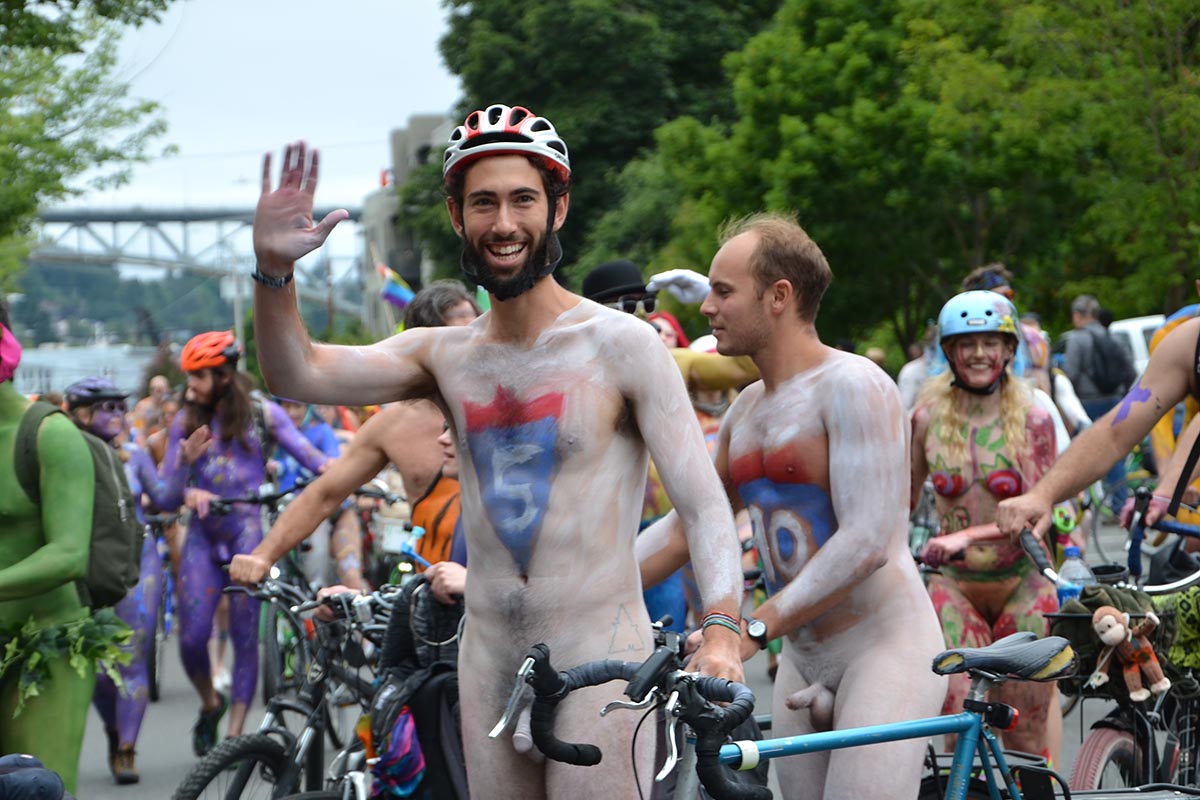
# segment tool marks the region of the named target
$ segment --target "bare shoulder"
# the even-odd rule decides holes
[[[829,347],[826,359],[817,369],[821,370],[820,377],[823,383],[834,396],[849,393],[859,395],[876,401],[894,399],[899,403],[899,390],[892,378],[877,365],[865,357]],[[838,397],[831,396],[831,401],[838,402]]]

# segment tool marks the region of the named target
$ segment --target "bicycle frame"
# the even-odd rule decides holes
[[[957,739],[945,799],[950,800],[965,800],[972,775],[976,771],[975,755],[979,757],[992,799],[1023,800],[1020,790],[998,740],[985,719],[986,710],[965,710],[958,714],[755,741],[740,741],[722,746],[719,761],[730,766],[753,765],[762,760],[912,739],[922,739],[939,735],[957,735]],[[967,704],[974,702],[989,709],[998,708],[985,702],[987,693],[998,682],[977,676],[973,681]],[[1007,795],[1002,795],[996,779],[997,771],[1004,781]]]

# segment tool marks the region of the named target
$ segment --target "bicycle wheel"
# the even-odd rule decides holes
[[[281,693],[298,688],[307,671],[309,663],[307,641],[291,616],[272,603],[264,607],[262,640],[263,646],[263,656],[261,664],[263,701],[264,705],[273,697]]]
[[[1138,787],[1142,782],[1138,778],[1142,756],[1131,733],[1111,728],[1095,728],[1087,735],[1076,757],[1069,784],[1072,791],[1126,788]]]
[[[171,800],[255,800],[271,798],[276,793],[276,782],[288,760],[284,745],[264,734],[253,734],[227,739],[211,751],[188,772],[173,796]],[[286,789],[295,792],[300,786],[292,786]]]
[[[1118,525],[1117,514],[1118,509],[1111,508],[1115,497],[1130,496],[1135,489],[1142,486],[1147,486],[1152,489],[1157,483],[1157,477],[1143,471],[1136,471],[1128,474],[1126,478],[1103,491],[1087,490],[1091,498],[1088,507],[1091,513],[1089,532],[1092,546],[1102,562],[1117,563],[1125,563],[1126,555],[1124,547],[1125,537],[1120,538],[1122,544],[1119,550],[1114,550],[1112,536],[1106,537],[1103,532],[1104,528]],[[1105,548],[1105,538],[1109,539]]]

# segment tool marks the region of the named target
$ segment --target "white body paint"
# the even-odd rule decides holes
[[[732,496],[757,473],[756,461],[785,483],[792,479],[821,488],[827,495],[837,520],[830,536],[819,548],[812,532],[822,526],[798,508],[748,506],[768,578],[779,590],[754,615],[767,620],[769,633],[785,638],[774,693],[772,735],[786,736],[834,727],[841,728],[936,715],[944,701],[945,681],[929,671],[933,656],[944,647],[938,622],[907,547],[909,469],[906,421],[897,389],[882,371],[865,359],[826,348],[823,362],[786,380],[769,395],[760,381],[743,392],[727,416],[716,463]],[[910,798],[916,795],[924,741],[911,741],[777,760],[781,786],[788,798]],[[798,534],[794,553],[781,553],[781,529]]]

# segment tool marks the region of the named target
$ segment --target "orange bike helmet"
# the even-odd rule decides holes
[[[453,131],[444,154],[443,179],[448,185],[453,174],[478,158],[486,155],[519,154],[538,156],[564,183],[570,179],[570,165],[567,147],[549,120],[534,114],[524,107],[493,104],[486,109],[470,112],[463,124]]]
[[[242,351],[231,331],[212,331],[197,335],[188,341],[181,354],[181,367],[184,372],[193,372],[208,368],[215,368],[227,364],[236,364]]]

